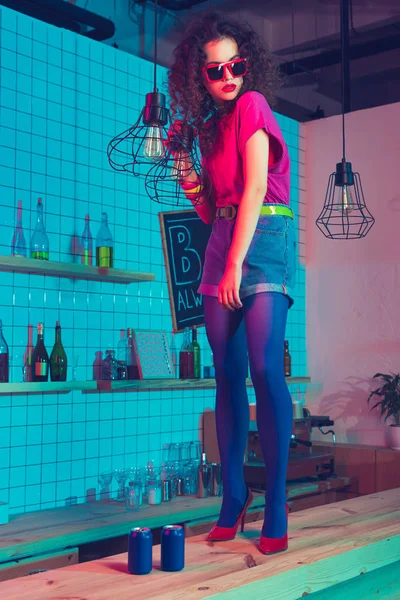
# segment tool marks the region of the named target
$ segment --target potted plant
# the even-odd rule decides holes
[[[370,410],[380,406],[381,413],[380,414],[381,418],[385,415],[384,422],[391,418],[394,422],[390,426],[389,430],[390,446],[396,450],[400,450],[400,374],[388,374],[376,373],[373,378],[381,378],[383,385],[370,393],[368,400],[368,404],[373,397],[379,397],[380,399]]]

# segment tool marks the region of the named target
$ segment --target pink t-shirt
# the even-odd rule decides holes
[[[288,150],[279,126],[265,97],[256,91],[245,92],[237,101],[233,113],[223,118],[218,122],[219,140],[211,156],[204,157],[202,162],[211,180],[215,195],[217,208],[229,204],[239,204],[244,190],[243,162],[242,158],[246,143],[254,133],[260,129],[264,129],[269,136],[270,148],[267,189],[264,203],[284,204],[289,205],[290,176],[290,164]]]

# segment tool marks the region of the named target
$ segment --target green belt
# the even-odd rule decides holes
[[[287,206],[279,205],[273,205],[269,204],[267,205],[262,205],[260,211],[260,215],[276,215],[285,216],[289,217],[293,219],[293,213],[292,209]],[[236,217],[237,209],[237,205],[229,205],[217,208],[216,215],[217,218],[224,218],[228,220],[232,220]]]
[[[292,209],[287,206],[277,205],[276,206],[272,205],[263,205],[260,212],[261,215],[276,215],[287,216],[293,219],[293,213]]]

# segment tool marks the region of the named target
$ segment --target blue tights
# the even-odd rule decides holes
[[[256,399],[258,432],[267,472],[265,513],[262,535],[273,538],[285,536],[287,523],[285,510],[286,496],[286,479],[293,415],[291,397],[285,381],[283,360],[285,331],[289,301],[285,295],[274,292],[261,292],[242,299],[243,308],[232,312],[223,308],[216,297],[203,296],[207,337],[214,355],[217,388],[216,397],[216,421],[218,442],[223,473],[224,494],[218,525],[224,527],[232,527],[245,502],[247,491],[243,473],[243,462],[249,427],[249,410],[246,386],[247,364],[248,358]]]

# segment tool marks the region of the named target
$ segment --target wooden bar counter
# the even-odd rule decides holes
[[[153,572],[146,576],[132,576],[127,571],[127,554],[122,554],[0,583],[0,597],[9,600],[109,600],[128,598],[159,600],[192,600],[209,597],[226,600],[297,600],[314,593],[313,599],[342,600],[346,598],[365,599],[380,597],[393,600],[400,597],[400,488],[297,512],[289,516],[289,551],[268,557],[258,553],[257,544],[261,522],[252,523],[234,541],[222,543],[206,543],[204,534],[186,539],[186,567],[181,573],[167,573],[160,571],[160,546],[153,548]]]

